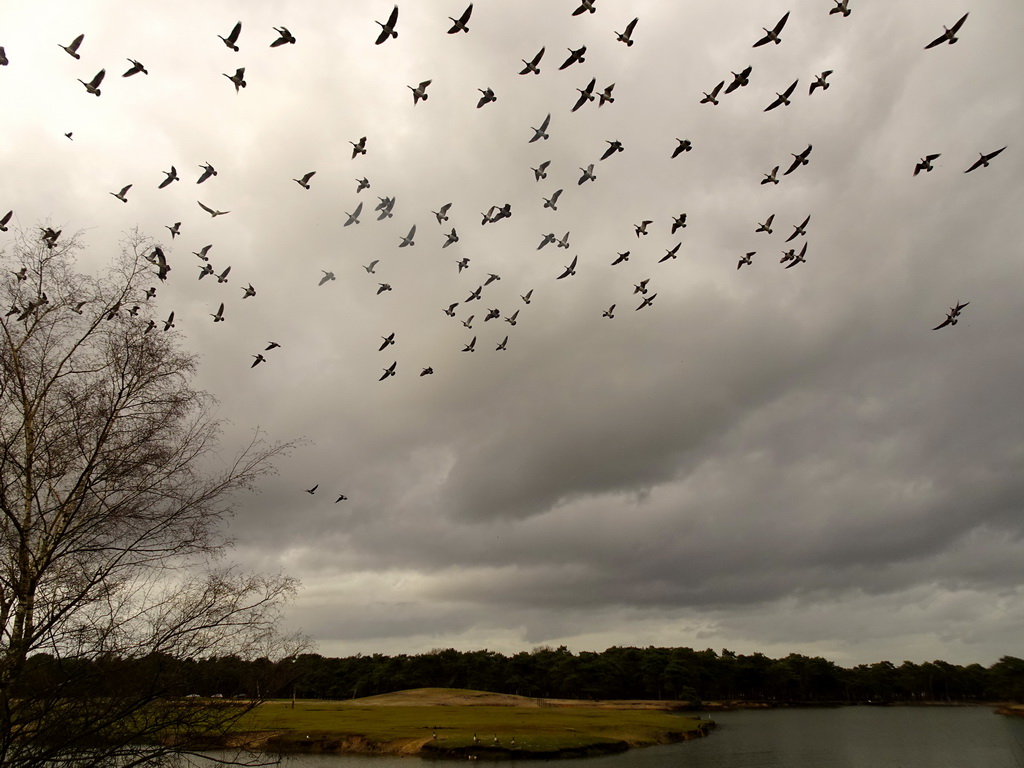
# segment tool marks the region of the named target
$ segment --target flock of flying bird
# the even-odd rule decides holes
[[[723,79],[699,99],[701,105],[718,106],[720,99],[749,84],[753,66],[732,73],[731,83]],[[614,83],[599,88],[596,77],[589,80],[570,109],[572,113],[596,101],[598,108],[615,102]],[[803,238],[797,251],[797,243],[781,254],[787,270],[805,262],[808,248],[806,236],[811,214],[794,226],[785,243]],[[607,148],[596,162],[581,167],[577,187],[597,180],[596,165],[625,150],[622,141],[607,140]],[[227,283],[231,266],[218,271],[208,262],[212,243],[192,253],[199,259],[199,279],[214,276],[218,283]],[[375,21],[381,28],[374,44],[382,45],[399,36],[399,9],[396,4],[386,21]],[[789,11],[752,44],[756,48],[770,44],[779,45],[790,15]],[[494,224],[513,215],[510,202],[492,205],[481,214],[483,225]],[[548,140],[553,119],[550,112],[523,137],[530,144]],[[965,15],[924,47],[930,49],[945,43],[954,44],[969,14]],[[171,268],[161,245],[145,256],[155,266],[158,280],[165,281]],[[634,285],[632,295],[641,297],[635,312],[652,306],[657,294],[648,287],[649,277]],[[457,17],[448,17],[452,23],[447,34],[469,33],[473,9],[472,3]],[[531,57],[523,60],[519,76],[538,76],[547,48],[543,47]],[[792,154],[793,159],[781,176],[787,176],[809,164],[813,147],[809,144],[804,150]],[[799,83],[797,79],[764,108],[765,112],[790,105]],[[385,195],[374,208],[378,222],[393,217],[397,199]],[[414,107],[429,99],[430,78],[409,86]],[[586,61],[587,46],[570,50],[557,69],[564,70]],[[272,49],[298,42],[287,27],[273,27],[276,36],[269,44]],[[551,244],[569,250],[569,231],[560,237],[551,232],[542,235],[537,251]],[[217,35],[227,48],[239,53],[242,23],[238,22],[226,36]],[[89,80],[78,79],[88,93],[99,97],[106,72],[103,68]],[[502,278],[492,273],[460,303],[468,306],[474,301],[483,299],[484,288]],[[501,319],[512,328],[518,323],[519,308],[503,317],[497,308],[489,308],[482,322]],[[824,70],[809,84],[808,95],[829,90],[831,70]],[[639,19],[633,18],[614,39],[632,48]],[[238,92],[246,87],[245,67],[237,67],[233,73],[222,73]],[[968,302],[957,302],[937,329],[956,324]],[[562,280],[576,276],[580,258],[576,254],[553,279]],[[926,154],[914,167],[913,175],[931,171],[939,153]],[[988,166],[1006,147],[981,155],[965,172]],[[346,217],[342,227],[359,225],[365,204],[360,200]],[[694,149],[691,140],[679,137],[669,156],[673,159]],[[73,58],[80,59],[84,36],[80,34],[62,49]],[[145,66],[137,60],[129,59],[130,67],[123,72],[123,78],[149,74]],[[571,15],[595,14],[598,0],[582,0]],[[543,199],[543,208],[556,211],[564,189],[559,188]],[[498,99],[490,87],[476,90],[481,94],[476,106],[481,109]],[[415,247],[417,227],[414,223],[405,235],[400,236],[399,248]],[[366,136],[351,143],[353,161],[368,153]],[[201,185],[217,175],[217,169],[206,161],[195,183]],[[779,185],[780,163],[764,174],[759,184]],[[293,179],[303,190],[310,191],[316,171],[311,170]],[[851,15],[850,0],[834,0],[830,14]],[[157,187],[162,190],[181,179],[173,164]],[[450,201],[431,213],[442,227],[449,219]],[[270,341],[265,349],[253,356],[253,369],[269,360],[263,353],[281,346]],[[672,217],[671,234],[688,226],[686,212]],[[654,220],[645,220],[634,226],[637,239],[647,236]],[[774,213],[756,227],[756,233],[773,234]],[[548,160],[531,169],[537,182],[547,179]],[[132,183],[108,194],[127,204]],[[381,353],[397,343],[395,332],[381,336]],[[658,264],[677,258],[682,240],[660,257]],[[397,359],[382,369],[381,381],[397,375]],[[748,251],[738,259],[737,270],[752,264],[756,251]],[[229,214],[196,200],[200,208],[214,218]],[[215,312],[210,313],[215,324],[225,321],[225,302],[221,302]],[[460,241],[454,225],[445,237],[442,249]],[[51,247],[61,233],[46,228],[42,237]],[[321,269],[320,287],[336,279],[334,272]],[[251,282],[242,288],[242,300],[257,296]],[[167,226],[172,242],[180,233],[181,221]],[[615,266],[629,260],[630,251],[620,252],[610,265]],[[441,309],[447,317],[456,318],[457,301]],[[0,231],[7,231],[13,210],[0,217]],[[468,256],[455,260],[460,274],[471,265]],[[478,336],[473,336],[463,347],[462,352],[475,352]],[[357,178],[357,195],[370,187],[368,178]],[[372,276],[380,259],[374,259],[362,268]],[[388,282],[378,282],[377,295],[393,290]],[[602,312],[603,318],[614,319],[617,303]],[[524,307],[531,303],[533,289],[520,295]],[[506,351],[510,336],[505,335],[494,350]],[[175,326],[173,311],[163,324],[165,332]],[[31,307],[11,307],[20,317],[33,311]],[[4,48],[0,46],[0,67],[10,63]],[[472,329],[475,313],[461,320],[466,329]],[[429,365],[421,369],[420,376],[432,375],[435,370]],[[138,305],[124,308],[130,315],[138,312]],[[146,300],[155,296],[155,287],[146,291]],[[150,319],[147,333],[159,325]],[[120,305],[109,313],[112,319],[121,309]],[[306,490],[313,494],[318,486]]]

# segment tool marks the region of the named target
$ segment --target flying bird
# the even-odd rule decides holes
[[[459,31],[468,33],[469,29],[467,25],[473,10],[473,3],[469,5],[458,19],[451,17],[447,17],[453,22],[453,26],[448,30],[448,34],[457,34]]]
[[[802,165],[807,165],[809,161],[807,160],[812,149],[812,145],[809,144],[807,148],[803,152],[793,155],[794,160],[789,169],[782,175],[788,175]]]
[[[638,306],[635,311],[638,311],[643,308],[652,305],[654,299],[656,298],[657,294],[652,294],[649,296],[643,296],[641,305]]]
[[[230,211],[223,211],[215,210],[205,205],[201,202],[197,201],[198,205],[205,211],[209,213],[214,218],[218,216],[223,215],[230,213]]]
[[[223,313],[224,311],[224,303],[222,302],[219,307],[216,313],[211,313],[215,323],[224,321]]]
[[[347,496],[343,494],[339,494],[338,498],[336,499],[335,503],[338,503],[345,500],[349,500]],[[428,372],[432,373],[432,369],[427,368],[429,369],[424,369],[424,371],[428,371]],[[425,375],[422,372],[421,375]]]
[[[269,341],[267,346],[264,351],[269,351],[275,348],[282,346],[278,343],[273,341]]]
[[[941,156],[941,153],[936,153],[927,155],[920,160],[915,166],[913,174],[916,177],[921,171],[930,172],[933,170],[932,162]]]
[[[725,88],[725,93],[728,94],[740,87],[744,87],[749,84],[749,76],[752,70],[752,66],[748,66],[739,73],[732,72],[734,80]]]
[[[513,327],[517,325],[517,319],[519,312],[518,308],[513,314],[503,319],[508,323]]]
[[[580,96],[571,110],[571,112],[575,112],[585,103],[589,101],[593,101],[595,97],[593,92],[596,82],[596,78],[592,78],[585,89],[576,89],[580,94]]]
[[[361,154],[366,155],[366,145],[367,137],[364,136],[360,138],[358,142],[349,142],[353,147],[352,158],[354,159]]]
[[[379,381],[382,381],[391,376],[396,376],[396,370],[397,360],[388,367],[384,369],[384,374],[380,377]]]
[[[700,101],[701,104],[708,103],[715,105],[719,104],[717,97],[724,85],[724,81],[722,81],[716,85],[710,93],[704,92],[703,97]]]
[[[646,229],[649,224],[654,222],[651,220],[645,220],[639,225],[634,225],[635,232],[638,239],[641,235],[645,235],[649,234]]]
[[[463,348],[462,352],[475,352],[475,345],[477,338],[475,335],[470,342]]]
[[[794,254],[785,268],[788,269],[800,263],[806,263],[805,257],[808,245],[806,240],[801,250],[798,254]]]
[[[534,131],[534,136],[530,139],[528,143],[532,143],[540,139],[548,140],[549,136],[547,132],[551,116],[549,113],[541,124],[539,128],[532,128]]]
[[[774,219],[775,214],[773,213],[768,217],[764,223],[760,223],[754,233],[765,232],[770,235],[773,232],[772,227],[772,223]]]
[[[546,178],[547,176],[546,170],[550,163],[550,161],[544,161],[536,168],[530,168],[535,174],[535,180],[539,181]]]
[[[683,152],[688,152],[692,150],[692,142],[687,139],[681,139],[675,138],[678,143],[671,156],[673,159]]]
[[[477,104],[477,108],[480,108],[489,103],[496,101],[496,97],[493,90],[489,87],[485,89],[477,89],[482,95]]]
[[[205,264],[199,265],[200,273],[198,279],[201,280],[206,276],[214,274],[214,270],[213,266],[208,263],[203,263]]]
[[[407,86],[413,92],[414,104],[417,104],[420,99],[424,100],[428,100],[428,95],[426,92],[426,88],[431,84],[432,80],[427,80],[425,81],[421,81],[417,87]]]
[[[8,231],[8,227],[6,226],[12,217],[13,213],[13,210],[9,210],[0,220],[0,231],[4,232]],[[127,185],[129,186],[121,190],[121,194],[123,195],[131,185]]]
[[[348,226],[352,224],[359,224],[358,218],[362,210],[363,204],[364,203],[360,202],[352,213],[346,212],[347,219],[343,226]]]
[[[379,283],[379,288],[375,295],[379,295],[384,292],[391,291],[393,286],[387,283]]]
[[[498,281],[501,279],[499,275],[493,273],[489,273],[487,278],[483,284],[485,287],[493,282]]]
[[[553,233],[549,233],[544,235],[542,240],[540,244],[537,249],[538,250],[542,249],[545,246],[550,243],[556,242],[557,239]]]
[[[681,242],[676,244],[677,245],[670,249],[666,249],[666,255],[661,258],[658,263],[662,263],[670,259],[676,259],[679,250],[681,246]]]
[[[600,107],[604,105],[604,103],[614,103],[615,99],[611,95],[616,83],[612,83],[605,88],[599,96],[599,101],[598,106]]]
[[[218,283],[227,283],[227,277],[230,272],[231,268],[232,267],[228,266],[217,276]]]
[[[752,265],[752,256],[756,254],[756,252],[747,252],[744,256],[740,258],[737,265],[737,269],[741,268],[744,265]]]
[[[252,297],[256,296],[256,291],[249,282],[248,286],[242,288],[243,292],[243,300]]]
[[[175,181],[179,180],[179,177],[174,166],[172,164],[170,171],[162,172],[165,174],[165,178],[158,186],[159,189],[163,189]]]
[[[532,289],[525,294],[520,296],[522,300],[523,300],[525,304],[530,305],[533,291]]]
[[[616,32],[616,40],[625,43],[628,47],[632,46],[634,42],[631,37],[633,31],[638,21],[638,18],[634,18],[626,27],[622,33]]]
[[[88,84],[80,79],[77,80],[85,87],[88,92],[97,96],[102,95],[99,87],[103,80],[105,75],[105,69],[101,69]]]
[[[221,73],[226,77],[235,85],[236,94],[240,88],[245,88],[247,84],[244,78],[245,67],[237,68],[233,75],[228,75],[225,73]]]
[[[170,232],[172,240],[180,233],[180,229],[181,221],[175,222],[173,226],[165,225],[165,228],[168,228]]]
[[[395,333],[393,332],[385,337],[381,337],[383,341],[380,346],[378,351],[382,351],[389,346],[395,344]]]
[[[203,168],[203,172],[196,183],[201,184],[212,176],[216,176],[217,172],[213,166],[208,163],[206,163],[199,166],[199,167]]]
[[[577,183],[581,185],[587,181],[592,181],[596,180],[596,176],[593,172],[594,164],[592,163],[585,168],[578,168],[583,172]]]
[[[477,300],[481,299],[482,285],[477,287],[478,288],[471,292],[470,296],[465,300],[465,304],[475,299]]]
[[[813,94],[815,88],[819,87],[823,90],[827,90],[830,86],[826,79],[834,70],[826,70],[816,77],[816,79],[810,85],[809,94]]]
[[[375,274],[374,270],[376,265],[379,261],[378,259],[374,259],[367,265],[362,267],[370,274]]]
[[[252,355],[255,359],[250,368],[255,368],[257,365],[266,361],[266,358],[261,354]]]
[[[1004,147],[987,154],[981,152],[979,159],[969,168],[964,173],[968,173],[980,167],[988,167],[990,161],[1006,149],[1005,145]]]
[[[166,260],[165,255],[160,247],[156,246],[152,255],[152,259],[153,259],[158,268],[158,277],[161,281],[165,281],[167,277],[167,274],[171,269]]]
[[[562,238],[557,241],[557,247],[568,249],[569,247],[569,238],[570,232],[567,231]]]
[[[961,310],[969,304],[970,302],[961,303],[957,302],[956,306],[951,308],[944,321],[939,325],[932,329],[937,330],[949,325],[953,325],[957,324]]]
[[[566,266],[564,272],[555,279],[562,279],[569,276],[574,276],[576,273],[575,269],[577,264],[578,257],[574,255],[574,258],[570,264]]]
[[[360,179],[356,179],[357,183],[357,187],[356,192],[358,193],[365,189],[370,188],[370,184],[367,178]]]
[[[617,252],[617,258],[611,263],[612,267],[628,260],[630,254],[630,250],[625,252]]]
[[[454,310],[460,303],[456,302],[451,304],[447,308],[443,308],[443,311],[447,316],[455,318],[455,314]]]
[[[602,313],[602,317],[613,319],[614,317],[614,310],[617,304],[612,304],[609,308]]]
[[[849,16],[851,12],[848,7],[849,0],[834,0],[836,7],[832,8],[829,12],[830,15],[840,13],[845,17]]]
[[[472,329],[472,322],[475,316],[476,315],[471,315],[465,320],[461,321],[464,326],[468,329]]]
[[[436,218],[439,224],[440,224],[448,220],[447,212],[450,208],[453,203],[449,202],[441,206],[438,211],[430,211]]]
[[[232,29],[228,36],[224,37],[219,35],[218,36],[224,43],[229,48],[236,52],[240,51],[237,45],[237,41],[241,30],[241,22],[239,21]]]
[[[399,247],[414,246],[415,244],[413,239],[415,235],[416,229],[416,225],[414,224],[406,236],[401,236],[401,242]]]
[[[118,192],[111,192],[109,193],[124,203],[128,202],[126,195],[127,191],[134,185],[130,184],[125,186]],[[6,228],[4,228],[0,231],[6,231]]]
[[[538,65],[545,52],[545,47],[542,47],[538,53],[529,62],[524,59],[520,60],[524,63],[525,67],[519,74],[523,75],[531,73],[536,74],[541,74]]]
[[[432,367],[425,367],[427,368],[423,368],[420,374],[421,377],[426,375],[430,375],[434,373],[434,372]]]
[[[484,322],[494,319],[498,319],[500,316],[500,310],[496,309],[488,309],[488,314],[484,317]]]
[[[794,232],[787,238],[785,242],[789,242],[799,236],[806,236],[806,233],[805,229],[810,220],[811,215],[808,215],[800,225],[794,225]]]
[[[127,71],[123,73],[122,77],[130,77],[136,74],[140,73],[148,75],[148,73],[143,64],[133,59],[129,58],[127,59],[132,65]]]
[[[559,189],[554,192],[550,198],[543,198],[544,201],[543,206],[545,208],[549,208],[553,211],[557,211],[556,205],[558,198],[563,191],[562,189]]]
[[[581,63],[585,62],[584,55],[587,49],[585,45],[577,49],[568,49],[571,53],[559,68],[559,70],[563,70],[576,63]]]
[[[581,15],[583,13],[588,12],[592,14],[596,12],[595,5],[596,0],[581,0],[581,5],[576,10],[572,12],[573,16]]]
[[[276,28],[278,27],[273,27],[274,31],[278,33],[279,37],[270,44],[270,47],[278,47],[287,44],[296,44],[296,39],[286,27]]]
[[[610,141],[606,140],[609,146],[605,151],[600,158],[600,160],[606,159],[615,153],[625,151],[621,141],[617,140]]]
[[[952,45],[958,41],[956,34],[964,23],[969,14],[965,13],[951,28],[944,27],[944,33],[925,46],[925,50],[939,45],[945,41]]]
[[[324,276],[318,281],[318,286],[323,286],[326,282],[335,280],[336,278],[333,272],[322,270]]]
[[[501,343],[496,346],[496,351],[505,351],[508,340],[508,335],[506,335]]]
[[[777,97],[769,106],[764,109],[765,112],[770,111],[781,105],[785,105],[787,106],[791,103],[789,98],[792,94],[799,80],[795,80],[783,93],[777,93]]]
[[[766,35],[754,43],[752,47],[758,47],[766,44],[771,41],[778,45],[781,41],[780,34],[786,23],[790,14],[787,11],[771,31],[766,28],[761,28],[765,31]]]
[[[681,228],[686,228],[687,224],[686,225],[687,214],[682,212],[679,216],[673,217],[673,222],[671,230],[671,234],[675,234],[676,231]]]
[[[79,34],[68,46],[61,45],[59,46],[75,59],[79,59],[81,58],[77,51],[84,39],[84,34]]]
[[[442,248],[445,248],[459,241],[459,237],[457,233],[455,228],[453,227],[451,231],[447,236]],[[468,259],[465,259],[466,263],[466,266],[468,266]],[[461,272],[462,267],[460,267]]]
[[[174,318],[175,313],[172,311],[169,315],[164,324],[163,330],[168,332],[171,328],[175,327]]]
[[[470,260],[468,257],[464,257],[456,261],[459,273],[465,269],[469,267]]]
[[[309,182],[311,178],[315,175],[316,171],[310,171],[303,175],[301,179],[292,179],[297,183],[304,189],[309,190],[310,186]]]
[[[376,22],[382,29],[375,42],[376,45],[380,45],[390,38],[397,38],[398,34],[395,28],[398,20],[398,6],[395,5],[386,23]]]
[[[760,184],[764,185],[768,183],[778,184],[777,173],[779,169],[779,166],[775,166],[769,174],[763,174],[765,178],[761,180]]]
[[[305,492],[309,493],[311,495],[315,494],[315,492],[318,487],[318,483],[311,488],[309,489],[305,489]]]

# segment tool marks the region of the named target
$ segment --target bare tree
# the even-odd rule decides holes
[[[41,235],[21,233],[0,262],[0,678],[0,766],[142,765],[213,743],[256,702],[219,702],[183,696],[177,681],[180,660],[231,654],[253,658],[287,656],[289,638],[279,633],[279,609],[297,587],[289,577],[247,574],[221,563],[226,546],[223,525],[238,491],[250,489],[294,443],[268,443],[259,432],[227,467],[218,461],[220,423],[213,414],[213,399],[190,385],[198,363],[146,300],[146,290],[157,281],[155,244],[135,233],[128,236],[104,277],[92,277],[76,271],[80,240],[46,228]]]

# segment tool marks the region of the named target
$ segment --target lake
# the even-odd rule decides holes
[[[719,727],[709,737],[679,744],[631,750],[625,753],[584,759],[587,768],[807,768],[1024,768],[1024,718],[1003,717],[984,707],[845,707],[832,709],[743,710],[712,715]],[[281,766],[289,768],[410,768],[410,763],[426,763],[419,758],[335,756],[285,756]],[[580,765],[579,761],[566,761],[566,765]]]

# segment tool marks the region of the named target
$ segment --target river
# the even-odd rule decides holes
[[[672,745],[630,750],[621,754],[584,759],[586,768],[1024,768],[1024,718],[1004,717],[985,707],[895,707],[848,707],[829,709],[744,710],[714,713],[718,728],[707,738]],[[425,763],[419,758],[339,756],[285,756],[282,768],[411,768],[411,764]],[[567,765],[582,765],[577,761],[569,761]]]

